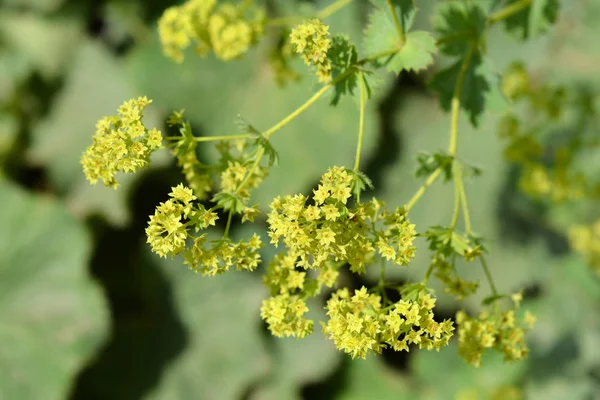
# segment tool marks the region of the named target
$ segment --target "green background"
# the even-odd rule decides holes
[[[0,7],[0,315],[0,399],[259,399],[580,399],[600,399],[600,282],[577,255],[570,254],[564,232],[548,222],[547,212],[531,204],[516,189],[517,170],[502,159],[502,145],[495,133],[500,111],[491,106],[476,130],[461,117],[458,156],[483,168],[484,174],[466,185],[475,230],[487,238],[491,254],[488,259],[500,291],[511,292],[526,287],[524,306],[538,315],[538,324],[529,337],[531,356],[523,362],[508,366],[495,356],[485,357],[483,367],[475,370],[457,357],[455,343],[439,352],[414,351],[352,361],[326,341],[319,329],[305,340],[272,338],[259,318],[260,303],[267,295],[259,274],[233,272],[211,279],[192,274],[179,259],[163,261],[148,251],[143,233],[149,213],[182,178],[168,153],[155,153],[151,167],[134,176],[121,176],[119,191],[87,184],[79,164],[80,155],[91,142],[95,122],[131,97],[145,95],[154,100],[146,116],[146,125],[165,130],[164,120],[171,111],[185,108],[196,135],[217,135],[233,133],[238,113],[259,129],[268,128],[301,104],[315,91],[315,79],[298,63],[293,65],[304,75],[302,81],[278,88],[265,60],[266,46],[260,46],[235,63],[188,55],[181,66],[163,57],[156,33],[156,19],[172,2],[132,0],[5,0]],[[406,203],[420,183],[413,178],[416,153],[446,148],[450,120],[425,84],[442,61],[424,74],[384,75],[368,106],[362,166],[375,184],[375,195],[391,205]],[[307,193],[330,165],[353,166],[359,109],[349,97],[332,109],[325,98],[272,138],[281,161],[254,196],[254,202],[266,205],[277,194]],[[550,34],[523,43],[506,35],[498,25],[488,36],[489,55],[499,73],[514,61],[523,61],[536,79],[597,89],[600,82],[600,1],[563,1],[562,15]],[[437,183],[410,213],[419,230],[449,221],[452,210],[452,187]],[[333,33],[346,33],[359,45],[366,17],[367,2],[357,1],[327,20]],[[428,255],[421,241],[417,257],[409,268],[387,267],[391,278],[401,281],[423,277]],[[489,292],[484,282],[479,294],[461,305],[440,293],[438,314],[451,318],[460,306],[473,310]],[[434,0],[420,0],[416,28],[429,30]],[[282,16],[309,6],[281,0],[269,3]],[[481,279],[482,271],[470,264],[461,267],[465,277]],[[322,299],[315,300],[310,310],[315,318],[323,318]],[[232,234],[243,238],[254,227],[235,225]],[[376,277],[368,274],[351,284],[373,283]],[[255,227],[263,236],[267,227],[262,219]],[[264,259],[272,257],[274,249],[264,249]],[[201,156],[208,161],[213,155],[205,150]],[[318,9],[328,2],[315,2]]]

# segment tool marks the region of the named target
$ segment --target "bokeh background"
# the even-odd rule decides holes
[[[230,273],[212,279],[193,274],[178,260],[162,260],[148,252],[143,229],[154,208],[182,178],[168,153],[157,154],[150,168],[133,176],[123,176],[120,190],[89,186],[78,163],[81,153],[90,142],[97,119],[112,114],[124,100],[143,94],[154,100],[145,122],[164,130],[166,115],[184,107],[196,135],[231,134],[238,113],[260,129],[270,126],[306,100],[314,90],[314,79],[295,63],[303,79],[284,88],[277,87],[266,59],[269,41],[233,63],[189,55],[181,66],[163,56],[156,35],[156,20],[172,0],[3,0],[0,9],[0,338],[0,399],[215,399],[334,399],[338,400],[381,399],[600,399],[600,281],[569,248],[564,231],[552,224],[551,211],[527,199],[517,190],[518,168],[504,161],[496,131],[499,114],[491,107],[476,131],[463,118],[460,129],[459,156],[483,168],[484,174],[467,185],[474,228],[489,240],[490,264],[500,291],[513,292],[525,287],[524,307],[536,313],[539,323],[529,337],[532,353],[526,361],[509,366],[494,356],[486,357],[482,368],[474,369],[457,357],[455,344],[438,352],[412,351],[353,361],[335,350],[318,329],[305,340],[271,338],[258,316],[260,304],[267,294],[258,273]],[[426,85],[431,73],[385,76],[368,107],[363,169],[375,182],[375,195],[392,205],[405,203],[419,184],[413,177],[418,150],[436,151],[446,147],[449,120]],[[488,38],[489,55],[500,73],[513,61],[522,61],[538,80],[598,89],[600,85],[600,0],[564,0],[560,18],[549,34],[522,43],[495,27]],[[358,117],[356,103],[346,98],[334,109],[324,99],[272,138],[282,161],[254,197],[256,203],[267,204],[274,195],[309,191],[329,165],[353,165]],[[437,183],[411,212],[418,229],[447,222],[452,212],[452,188]],[[327,20],[333,33],[345,32],[359,44],[368,4],[358,0]],[[481,293],[461,305],[444,295],[439,285],[439,316],[452,317],[460,306],[473,311],[489,292],[483,280]],[[421,245],[416,261],[408,269],[387,268],[391,277],[399,281],[422,278],[429,255]],[[302,5],[292,0],[269,0],[271,12],[290,16]],[[434,0],[420,0],[419,28],[428,29]],[[234,225],[233,234],[242,237],[254,229],[265,235],[264,219],[254,226]],[[460,271],[468,278],[482,278],[479,267],[468,264]],[[311,305],[314,318],[323,318],[322,298]],[[350,281],[351,285],[369,284],[377,279],[369,275]],[[264,259],[272,257],[273,249],[264,249]],[[328,2],[317,1],[312,6],[321,7]]]

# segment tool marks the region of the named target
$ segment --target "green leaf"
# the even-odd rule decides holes
[[[415,5],[415,0],[391,0],[392,5],[402,27],[405,33],[411,28],[414,21],[415,16],[418,10]],[[387,0],[371,0],[372,3],[381,10],[385,10],[389,15],[390,12]]]
[[[334,80],[339,76],[346,73],[348,74],[345,78],[335,84],[330,104],[337,105],[341,97],[346,94],[353,95],[358,87],[358,69],[355,65],[358,57],[355,46],[353,45],[348,37],[341,35],[335,35],[332,40],[332,46],[327,55],[331,61],[332,67],[331,75]]]
[[[154,391],[146,398],[160,400],[182,400],[186,399],[231,400],[240,399],[252,384],[265,376],[269,368],[269,360],[261,330],[259,311],[261,300],[267,293],[258,276],[247,272],[231,271],[214,278],[203,277],[190,271],[178,258],[174,260],[160,260],[163,271],[173,288],[174,300],[181,318],[187,329],[187,347],[176,360],[171,363],[163,374]],[[153,254],[148,254],[147,257],[158,258]]]
[[[491,90],[490,85],[485,76],[479,73],[479,67],[483,65],[480,57],[475,53],[471,58],[465,76],[460,94],[460,105],[469,115],[471,123],[475,126],[478,126],[479,118],[485,108],[485,93]],[[451,105],[454,92],[461,70],[463,64],[463,60],[459,60],[449,67],[437,73],[430,82],[430,87],[439,94],[439,101],[442,108],[447,111],[451,110]]]
[[[367,357],[367,359],[348,360],[346,369],[347,373],[345,381],[347,383],[340,389],[340,393],[335,400],[411,400],[419,398],[412,387],[407,375],[400,374],[386,366],[381,359],[381,357]]]
[[[331,375],[345,355],[337,350],[332,341],[328,340],[318,328],[313,333],[302,339],[290,338],[273,338],[273,345],[271,354],[272,363],[268,377],[265,379],[266,383],[262,385],[251,398],[258,400],[301,399],[301,386],[308,384],[321,381],[326,377]],[[321,300],[312,299],[307,302],[309,310],[307,317],[314,320],[316,325],[320,321],[326,321],[327,317],[321,304]]]
[[[5,47],[2,51],[13,52],[23,59],[25,65],[21,67],[27,70],[32,69],[37,70],[45,79],[54,79],[63,74],[81,41],[83,25],[78,19],[63,17],[46,18],[30,13],[0,11],[0,39]]]
[[[426,68],[433,63],[433,55],[437,51],[435,41],[428,32],[420,31],[408,32],[406,35],[406,42],[400,47],[400,41],[392,20],[386,12],[381,10],[375,10],[370,15],[369,20],[369,24],[365,32],[364,43],[365,52],[368,57],[374,57],[386,52],[401,48],[400,49],[398,52],[387,57],[382,57],[383,61],[376,60],[372,63],[377,66],[386,65],[388,71],[392,72],[399,73],[403,70],[411,71],[418,71]]]
[[[0,399],[42,399],[55,400],[67,398],[76,375],[89,359],[98,349],[108,333],[108,315],[100,288],[89,278],[87,267],[91,248],[90,238],[84,226],[67,213],[64,207],[51,198],[40,196],[34,197],[4,180],[0,180],[0,280],[0,369],[2,377],[0,381]]]
[[[440,51],[445,54],[463,57],[469,52],[473,41],[479,41],[486,27],[486,20],[485,15],[480,6],[473,3],[457,2],[442,3],[434,16],[433,24],[436,31],[440,36]]]
[[[351,188],[353,193],[357,196],[363,191],[368,188],[373,189],[374,187],[370,178],[365,174],[359,171],[357,172],[353,170],[347,169],[347,172],[352,175]]]
[[[443,167],[444,175],[444,180],[449,181],[452,177],[452,162],[454,158],[441,151],[436,153],[420,152],[418,156],[417,155],[418,168],[415,173],[415,177],[426,177],[432,174],[437,168]]]
[[[410,369],[423,390],[427,395],[427,399],[435,400],[460,398],[468,393],[474,393],[477,398],[491,398],[492,394],[507,385],[516,384],[526,371],[527,363],[523,362],[510,364],[504,362],[501,355],[496,352],[488,352],[484,354],[481,368],[474,368],[459,357],[454,341],[451,345],[442,347],[439,352],[431,351],[416,351],[411,360]]]
[[[560,4],[559,0],[532,0],[531,4],[519,12],[505,19],[504,22],[505,29],[509,32],[513,33],[518,37],[523,40],[534,37],[547,32],[551,25],[555,23],[559,14]],[[508,0],[503,4],[507,7],[519,2],[521,0]]]
[[[212,199],[213,202],[217,203],[215,209],[222,209],[225,211],[231,211],[236,214],[242,214],[246,208],[246,206],[243,201],[239,196],[230,193],[220,192],[214,195]]]
[[[60,191],[65,193],[70,210],[81,217],[94,213],[102,213],[112,224],[121,225],[127,223],[129,217],[126,201],[126,195],[137,175],[121,174],[117,177],[122,186],[117,190],[107,188],[100,184],[93,186],[86,181],[79,160],[86,147],[91,145],[96,122],[104,116],[116,114],[117,107],[125,101],[142,93],[132,89],[118,60],[100,43],[89,40],[84,42],[78,49],[63,88],[54,101],[48,117],[33,129],[31,146],[28,152],[28,157],[32,162],[47,166],[52,184]],[[153,104],[148,107],[144,120],[147,126],[160,128],[161,123],[156,113],[157,107]],[[167,150],[154,153],[150,165],[163,165],[168,158]]]

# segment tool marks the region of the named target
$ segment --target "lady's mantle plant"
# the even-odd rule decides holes
[[[520,320],[515,313],[523,296],[498,293],[486,262],[484,241],[473,232],[463,179],[474,170],[458,158],[458,119],[461,108],[476,127],[485,106],[485,91],[499,93],[499,80],[486,57],[486,33],[496,23],[523,39],[542,32],[557,18],[556,0],[499,0],[488,2],[443,2],[434,15],[435,33],[411,29],[418,5],[415,0],[373,0],[361,54],[346,35],[333,35],[323,20],[353,0],[339,0],[305,20],[296,17],[270,18],[264,8],[249,1],[233,3],[210,0],[191,0],[163,12],[158,29],[166,57],[182,63],[189,47],[202,56],[209,53],[226,62],[240,58],[266,36],[290,31],[268,57],[278,83],[296,79],[297,75],[289,66],[290,59],[298,55],[315,74],[321,87],[307,101],[269,129],[260,130],[238,118],[239,135],[196,137],[181,111],[174,112],[166,122],[180,134],[163,138],[157,128],[149,129],[142,124],[143,111],[152,102],[143,96],[123,103],[117,115],[99,120],[93,142],[81,159],[85,175],[93,185],[100,179],[106,186],[117,187],[116,172],[132,173],[147,165],[153,150],[169,147],[187,179],[169,192],[151,217],[145,234],[153,252],[162,257],[179,255],[191,270],[214,277],[231,269],[254,271],[260,265],[261,240],[257,234],[236,243],[228,235],[233,217],[251,223],[259,213],[259,206],[250,204],[252,191],[263,181],[279,159],[269,139],[330,91],[333,106],[344,96],[358,96],[359,118],[357,149],[353,167],[333,166],[324,173],[314,192],[274,198],[267,217],[270,244],[282,250],[266,268],[263,280],[272,295],[263,302],[260,312],[274,336],[303,338],[314,330],[314,322],[306,317],[308,299],[322,294],[326,288],[335,290],[325,305],[329,320],[320,322],[325,336],[353,358],[381,353],[384,348],[407,352],[412,345],[431,351],[447,344],[455,333],[458,338],[460,356],[477,367],[486,348],[501,352],[507,361],[522,360],[528,353],[525,336],[536,320],[529,312]],[[448,67],[435,73],[430,86],[438,95],[441,107],[452,112],[447,152],[419,155],[417,177],[425,180],[411,199],[391,207],[376,199],[361,201],[361,193],[373,185],[360,169],[366,103],[371,95],[373,77],[384,69],[396,75],[403,71],[421,71],[431,66],[438,51],[451,60]],[[492,292],[476,317],[460,310],[455,321],[435,319],[435,298],[428,282],[433,275],[443,283],[447,292],[460,300],[478,291],[478,282],[464,281],[454,267],[459,259],[481,263]],[[454,182],[454,211],[449,223],[430,227],[417,227],[410,222],[410,211],[435,181],[441,179]],[[413,241],[418,234],[427,238],[432,262],[421,281],[397,287],[386,281],[386,263],[409,268],[417,250]],[[363,274],[370,268],[380,268],[378,285],[353,290],[340,286],[340,272]],[[208,166],[197,160],[196,149],[203,142],[214,142],[220,158]],[[207,232],[219,218],[226,218],[226,228],[220,240],[209,240]],[[395,302],[388,299],[386,290],[398,290],[401,299]],[[464,221],[464,231],[457,229],[460,216]]]

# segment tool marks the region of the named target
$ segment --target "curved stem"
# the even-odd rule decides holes
[[[233,140],[242,139],[246,139],[252,136],[248,134],[244,134],[242,135],[235,135],[213,136],[209,136],[193,137],[193,140],[198,142],[219,141]],[[164,139],[171,140],[180,140],[183,136],[168,136]]]
[[[314,17],[320,19],[324,19],[332,15],[350,3],[354,0],[338,0],[316,13]],[[307,18],[295,16],[286,17],[274,18],[267,21],[267,24],[271,26],[283,26],[292,25],[300,23]]]
[[[443,169],[442,166],[440,166],[430,174],[426,181],[421,186],[409,201],[404,207],[407,213],[416,203],[422,196],[430,185],[434,183],[441,173]]]
[[[228,218],[223,236],[224,239],[229,237],[229,232],[231,224],[233,214],[233,210],[230,210],[229,213]]]
[[[260,147],[257,152],[255,161],[247,174],[236,190],[235,192],[236,194],[240,192],[245,186],[247,184],[257,168],[264,154],[264,148]]]
[[[355,173],[359,171],[360,162],[362,145],[363,141],[364,131],[365,105],[366,105],[366,90],[362,70],[359,73],[360,97],[360,105],[359,128],[359,133],[357,147],[354,169]]]
[[[450,226],[450,230],[454,230],[457,224],[460,211],[461,202],[460,195],[460,191],[458,182],[460,178],[459,177],[461,173],[459,168],[453,168],[454,184],[455,191],[454,200],[454,206],[452,218]]]
[[[489,284],[492,291],[492,295],[497,296],[498,292],[493,281],[491,274],[486,261],[483,255],[480,255],[479,257],[483,268],[487,279]]]
[[[396,13],[394,6],[391,0],[386,0],[386,3],[391,14],[393,19],[394,25],[398,34],[400,43],[401,48],[404,44],[406,40],[404,29],[402,26],[397,14]]]
[[[516,2],[515,2],[504,8],[494,13],[487,18],[487,24],[491,25],[508,18],[516,14],[531,5],[532,0],[521,0]]]
[[[471,234],[472,230],[471,221],[468,206],[466,194],[464,186],[464,181],[461,176],[459,180],[459,184],[460,198],[462,206],[463,218],[464,218],[465,228],[467,234]]]
[[[327,91],[340,81],[346,78],[349,74],[353,72],[352,68],[349,68],[348,70],[338,76],[330,82],[324,86],[303,104],[287,116],[282,120],[270,128],[266,131],[261,134],[265,137],[268,138],[273,134],[285,126],[294,119],[307,109],[326,93]]]

